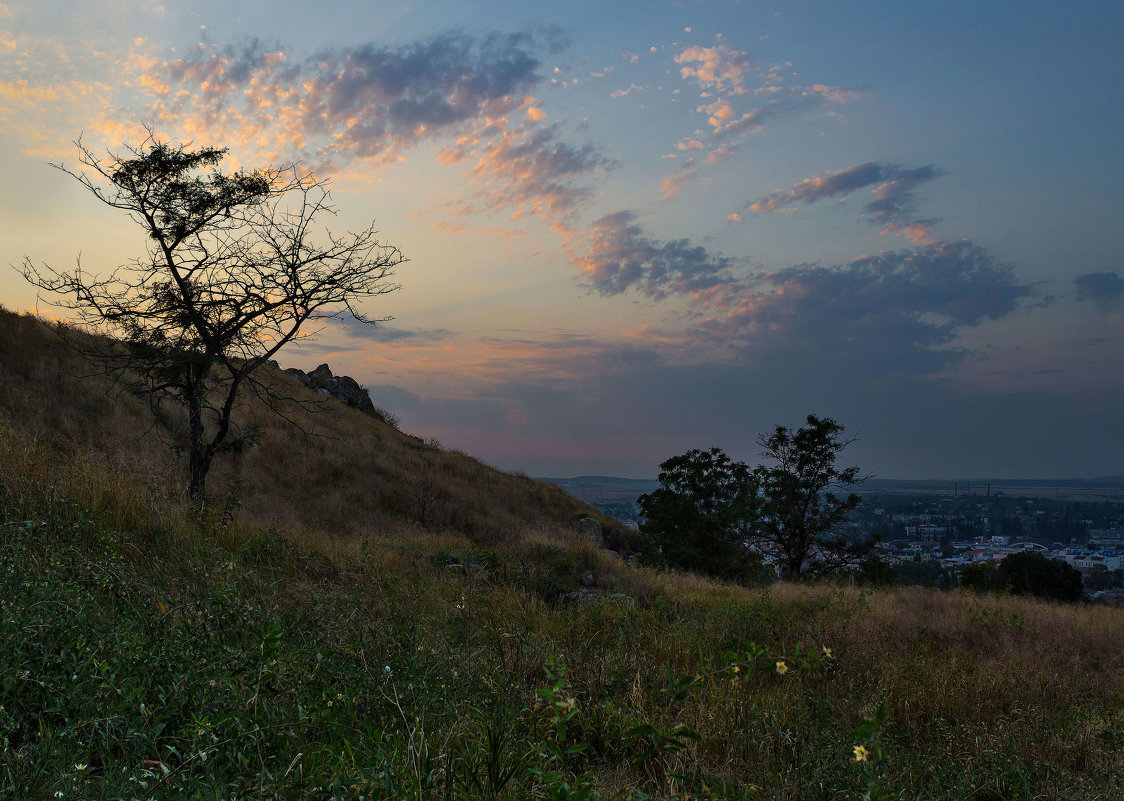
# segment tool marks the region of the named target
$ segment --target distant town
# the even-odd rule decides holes
[[[904,582],[947,589],[957,586],[960,569],[973,563],[998,561],[1019,550],[1035,550],[1064,561],[1081,572],[1087,597],[1124,605],[1124,477],[1107,479],[1052,481],[977,480],[960,482],[868,481],[856,490],[864,499],[846,526],[849,538],[879,537],[878,553]],[[636,498],[659,487],[655,480],[586,476],[569,479],[546,479],[629,527],[637,528],[642,520]]]

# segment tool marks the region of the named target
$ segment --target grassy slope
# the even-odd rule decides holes
[[[1124,623],[1118,610],[910,590],[871,593],[827,587],[774,586],[757,592],[638,569],[617,562],[568,530],[581,505],[522,477],[506,477],[458,454],[431,449],[375,421],[341,409],[312,418],[322,436],[307,439],[266,420],[266,440],[242,460],[241,514],[225,521],[220,507],[197,513],[182,503],[166,451],[136,402],[107,400],[103,387],[69,378],[75,370],[30,319],[0,317],[0,700],[0,797],[411,798],[641,797],[858,798],[871,789],[910,799],[1107,799],[1124,797]],[[429,472],[442,516],[427,529],[416,520],[416,477]],[[565,594],[587,570],[604,593],[599,603],[567,603]],[[859,744],[885,757],[876,763],[850,761]],[[854,733],[882,705],[886,720]],[[230,468],[212,487],[230,484]]]

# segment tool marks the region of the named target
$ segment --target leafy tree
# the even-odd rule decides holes
[[[102,278],[86,275],[80,263],[69,273],[23,260],[23,274],[35,286],[61,297],[58,305],[74,310],[85,331],[106,337],[69,337],[90,355],[100,359],[112,375],[157,404],[169,397],[186,407],[189,492],[196,500],[202,496],[209,467],[231,433],[234,405],[243,387],[269,395],[253,372],[295,338],[308,321],[348,315],[364,323],[380,322],[364,316],[356,304],[361,299],[394,291],[393,269],[405,260],[396,248],[378,243],[373,226],[350,234],[315,233],[322,216],[334,214],[325,183],[294,169],[222,173],[215,168],[228,151],[160,142],[152,132],[138,148],[100,158],[78,141],[80,171],[54,165],[77,180],[101,202],[128,215],[145,231],[147,253]]]
[[[989,562],[981,562],[966,566],[960,571],[959,580],[959,585],[964,588],[973,590],[977,592],[987,592],[993,588],[993,578],[996,570],[995,565]]]
[[[1084,588],[1092,592],[1104,590],[1111,588],[1114,584],[1112,574],[1104,564],[1098,564],[1093,566],[1084,574],[1082,583]]]
[[[874,541],[851,543],[836,531],[862,500],[854,493],[839,498],[832,490],[849,488],[864,479],[858,467],[838,468],[837,463],[840,454],[855,438],[844,438],[844,428],[832,419],[808,415],[805,426],[794,431],[779,425],[772,433],[757,440],[771,466],[760,466],[754,472],[764,502],[754,534],[758,547],[778,560],[788,578],[797,579],[808,573],[819,574],[857,564],[869,554]]]
[[[731,460],[721,449],[713,448],[708,451],[694,449],[663,462],[659,476],[660,488],[639,497],[638,501],[645,519],[639,530],[646,541],[645,559],[652,563],[683,568],[735,580],[746,580],[756,575],[760,562],[746,548],[757,518],[759,503],[756,483],[752,471],[743,463]]]
[[[889,586],[895,583],[898,577],[893,566],[876,553],[871,553],[860,562],[856,577],[860,584],[870,586]]]
[[[1062,560],[1053,559],[1035,551],[1025,550],[1008,555],[997,566],[993,580],[996,589],[1009,591],[1013,594],[1023,594],[1063,601],[1076,601],[1082,598],[1082,580],[1080,572]]]

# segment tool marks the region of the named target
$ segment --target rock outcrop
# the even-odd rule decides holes
[[[574,524],[575,530],[580,534],[588,538],[599,548],[604,547],[604,543],[602,526],[595,518],[589,517],[583,517]]]
[[[322,364],[310,373],[294,368],[284,369],[286,373],[293,376],[312,389],[321,397],[335,397],[350,407],[380,419],[384,419],[372,402],[368,390],[360,385],[350,376],[334,376],[327,364]]]

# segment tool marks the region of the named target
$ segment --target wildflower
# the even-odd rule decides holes
[[[737,674],[738,673],[740,672],[740,668],[738,665],[734,665],[733,668],[733,673]]]
[[[862,745],[856,745],[853,749],[854,755],[852,759],[853,762],[861,762],[868,761],[870,757],[870,753],[866,747]]]
[[[823,654],[828,660],[833,658],[832,650],[825,646],[822,647]]]
[[[391,671],[391,668],[388,664],[384,669],[387,674],[389,674],[393,671]]]
[[[75,771],[81,772],[87,769],[88,765],[84,763],[79,763],[74,766]]]
[[[783,675],[788,672],[789,668],[783,660],[776,662],[776,671],[779,675]]]

